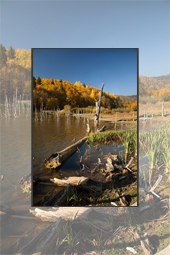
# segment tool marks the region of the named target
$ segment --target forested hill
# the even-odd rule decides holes
[[[156,77],[154,77],[140,76],[139,79],[140,77],[140,82],[148,89],[160,89],[164,87],[166,87],[166,85],[170,84],[170,74],[165,75]]]
[[[18,97],[21,97],[25,99],[30,99],[31,91],[31,50],[19,49],[13,49],[12,46],[8,49],[6,49],[1,43],[0,46],[0,71],[1,75],[0,84],[0,90],[1,100],[3,101],[5,97],[6,94],[11,101],[15,92],[17,87],[17,91]]]
[[[95,106],[95,104],[99,99],[100,90],[91,86],[84,84],[79,81],[75,82],[74,84],[68,81],[63,80],[59,80],[49,79],[37,77],[37,78],[33,77],[33,105],[38,109],[43,106],[49,109],[53,109],[58,107],[61,109],[63,109],[65,105],[70,105],[72,108],[77,107],[82,107]],[[136,100],[133,100],[133,102],[122,101],[120,97],[107,92],[103,92],[102,97],[102,106],[109,109],[121,107],[127,107],[136,109]],[[126,103],[130,103],[127,106]]]
[[[170,74],[165,75],[156,77],[153,77],[139,76],[139,96],[144,97],[148,96],[156,99],[159,100],[169,101],[170,99]]]
[[[1,76],[0,83],[0,94],[2,102],[5,98],[5,94],[11,100],[12,100],[17,88],[18,97],[20,97],[23,99],[31,99],[31,50],[19,49],[15,49],[11,46],[7,49],[0,43],[0,72]],[[95,101],[98,97],[99,90],[96,89],[84,84],[79,83],[70,85],[72,84],[67,81],[63,81],[63,85],[59,80],[54,82],[56,84],[59,97],[58,96],[55,100],[61,101],[62,96],[65,103],[70,103],[73,105],[82,105],[93,104],[94,106]],[[163,76],[155,77],[139,76],[139,92],[140,98],[144,98],[143,99],[151,97],[158,100],[170,101],[170,74],[162,75]],[[108,93],[104,93],[103,98],[103,104],[107,107],[120,107],[121,105],[132,104],[136,102],[136,96],[132,96],[128,97],[122,95],[116,96]],[[41,86],[37,87],[35,92],[46,96],[45,97],[44,102],[48,102],[51,106],[50,100],[54,102],[54,92],[52,88],[48,90],[44,88],[48,84],[48,80],[44,82],[42,78],[42,83],[44,87],[40,90]],[[66,93],[61,90],[62,86]],[[75,98],[72,98],[72,91]],[[68,84],[68,92],[66,87]],[[62,103],[59,104],[63,107]]]

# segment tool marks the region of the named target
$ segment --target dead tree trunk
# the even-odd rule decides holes
[[[103,83],[102,86],[101,91],[99,97],[99,101],[96,102],[96,112],[94,122],[95,129],[99,128],[98,127],[100,114],[100,110],[101,104],[102,96],[104,85]]]
[[[162,101],[162,117],[164,117],[164,103]]]

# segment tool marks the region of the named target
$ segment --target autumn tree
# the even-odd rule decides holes
[[[60,81],[60,90],[63,91],[63,82],[61,78]]]
[[[58,105],[58,99],[56,98],[48,98],[47,100],[46,107],[49,109],[57,109]]]
[[[142,96],[147,94],[146,88],[144,84],[142,83],[140,79],[139,80],[139,95]]]
[[[166,88],[162,88],[159,92],[159,99],[163,101],[170,101],[170,89],[168,89],[165,87]]]

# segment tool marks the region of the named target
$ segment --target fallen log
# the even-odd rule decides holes
[[[106,126],[104,125],[102,128],[98,129],[96,133],[100,132],[104,132],[106,130]]]
[[[88,219],[88,215],[91,210],[92,210],[91,208],[79,207],[76,208],[72,207],[68,208],[70,207],[64,208],[60,207],[58,208],[54,208],[47,210],[42,209],[38,208],[33,209],[35,210],[30,209],[29,211],[35,216],[39,218],[43,221],[50,222],[55,222],[58,218],[62,218],[66,220],[69,220],[75,218],[75,217],[79,219],[80,220],[86,220]]]
[[[56,153],[52,154],[49,158],[44,160],[44,164],[46,168],[55,169],[63,164],[72,154],[76,152],[76,151],[84,142],[87,138],[87,136],[86,136],[73,144],[62,150]]]
[[[64,187],[68,185],[69,184],[73,185],[74,186],[79,186],[77,185],[88,183],[86,182],[90,179],[88,178],[83,176],[79,177],[75,176],[76,177],[69,177],[69,178],[65,180],[64,178],[64,180],[56,178],[52,179],[49,180],[51,181],[55,184],[57,184],[57,186],[61,186]]]
[[[74,186],[78,186],[83,188],[87,190],[90,190],[101,191],[101,189],[103,185],[103,183],[99,181],[94,180],[90,178],[82,176],[80,177],[74,176],[76,177],[70,177],[67,179],[62,180],[57,178],[51,179],[49,180],[51,181],[58,186],[62,186],[64,187],[69,185]]]
[[[47,210],[36,208],[34,210],[30,209],[30,213],[31,213],[45,222],[54,222],[60,218],[61,218],[67,221],[68,220],[77,220],[83,224],[92,223],[96,228],[100,228],[102,230],[106,231],[110,230],[110,224],[109,217],[111,216],[105,213],[101,213],[90,207],[62,207],[64,208],[60,207],[58,208],[54,208]]]
[[[32,254],[48,254],[51,250],[51,243],[56,241],[59,234],[59,231],[56,231],[61,228],[62,228],[62,226],[65,221],[60,218],[57,221],[42,231],[39,235],[34,238],[26,245],[21,248],[20,249],[20,250],[14,253],[15,255]]]
[[[69,190],[71,189],[71,185],[67,185],[66,188],[65,188],[58,192],[51,198],[42,205],[45,206],[52,206],[50,205],[58,206],[62,206],[66,204],[66,202]]]

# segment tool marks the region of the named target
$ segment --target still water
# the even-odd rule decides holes
[[[24,203],[30,203],[30,199],[25,199],[25,196],[20,192],[19,187],[19,180],[25,175],[29,174],[31,170],[31,115],[30,110],[25,110],[27,111],[22,112],[19,116],[6,118],[1,116],[0,120],[1,124],[1,174],[4,177],[1,181],[1,204],[6,204],[11,206],[15,204],[16,205],[20,205],[22,200],[24,200]]]

